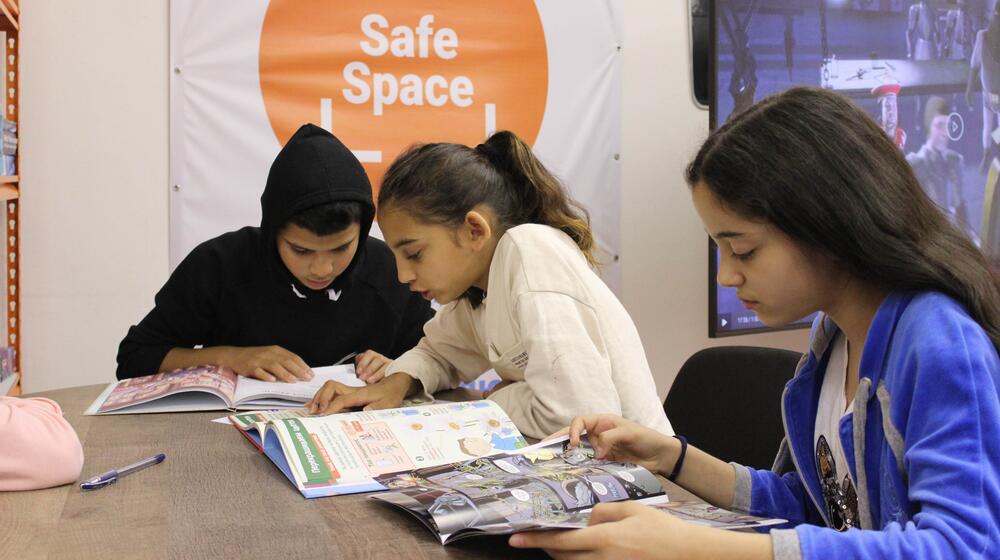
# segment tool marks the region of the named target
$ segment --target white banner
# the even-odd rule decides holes
[[[620,282],[620,191],[622,3],[612,0],[511,0],[507,1],[325,0],[172,0],[171,8],[170,217],[170,264],[173,269],[197,243],[242,226],[260,224],[259,200],[272,159],[299,125],[311,121],[336,134],[361,159],[376,189],[386,168],[400,152],[415,142],[453,141],[475,146],[494,130],[510,129],[530,143],[538,156],[566,184],[572,196],[588,209],[605,264],[601,275],[616,292]]]

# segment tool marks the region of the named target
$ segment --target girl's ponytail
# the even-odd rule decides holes
[[[499,131],[474,149],[458,144],[427,144],[413,147],[397,159],[386,173],[379,195],[379,206],[402,203],[424,221],[456,225],[462,222],[466,213],[480,203],[494,208],[503,229],[526,223],[544,224],[562,230],[576,243],[591,266],[597,266],[596,249],[587,211],[570,197],[558,179],[549,172],[520,138],[508,131]]]
[[[485,143],[478,145],[476,151],[483,153],[498,170],[506,176],[508,186],[514,190],[520,203],[516,213],[515,223],[536,223],[548,225],[564,232],[576,243],[592,266],[596,266],[598,262],[595,256],[595,243],[589,223],[589,215],[585,209],[569,197],[565,189],[556,177],[552,175],[538,159],[526,143],[509,131],[501,131],[492,135]]]

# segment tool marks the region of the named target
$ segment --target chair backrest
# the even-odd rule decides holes
[[[793,376],[801,354],[793,351],[759,347],[736,346],[708,348],[695,353],[682,366],[664,402],[664,409],[676,433],[686,436],[690,444],[718,458],[756,468],[767,469],[771,467],[784,433],[781,412],[781,398],[784,386]]]

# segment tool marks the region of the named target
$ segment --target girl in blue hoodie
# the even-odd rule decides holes
[[[789,520],[788,526],[766,534],[730,533],[689,524],[636,503],[597,505],[587,529],[560,533],[524,533],[511,537],[513,547],[541,547],[557,558],[834,558],[838,560],[884,558],[1000,558],[1000,280],[983,255],[925,195],[900,151],[864,111],[842,96],[816,88],[796,88],[762,100],[712,133],[686,171],[695,208],[720,250],[719,284],[736,288],[741,300],[768,325],[783,325],[819,310],[811,335],[811,346],[785,390],[781,404],[786,434],[773,471],[757,470],[722,461],[670,437],[610,415],[575,418],[568,430],[574,443],[585,429],[599,457],[638,463],[663,474],[714,505]]]

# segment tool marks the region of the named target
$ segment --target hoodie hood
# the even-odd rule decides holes
[[[351,151],[332,134],[312,124],[305,124],[297,130],[278,154],[271,166],[261,201],[262,216],[261,225],[262,238],[269,260],[284,280],[291,281],[300,295],[324,293],[329,289],[314,291],[301,284],[285,267],[278,253],[276,241],[278,230],[293,216],[313,207],[333,202],[348,201],[360,202],[363,208],[357,252],[347,269],[336,279],[330,288],[342,289],[354,270],[365,257],[366,242],[374,216],[374,205],[370,181],[361,164]]]

